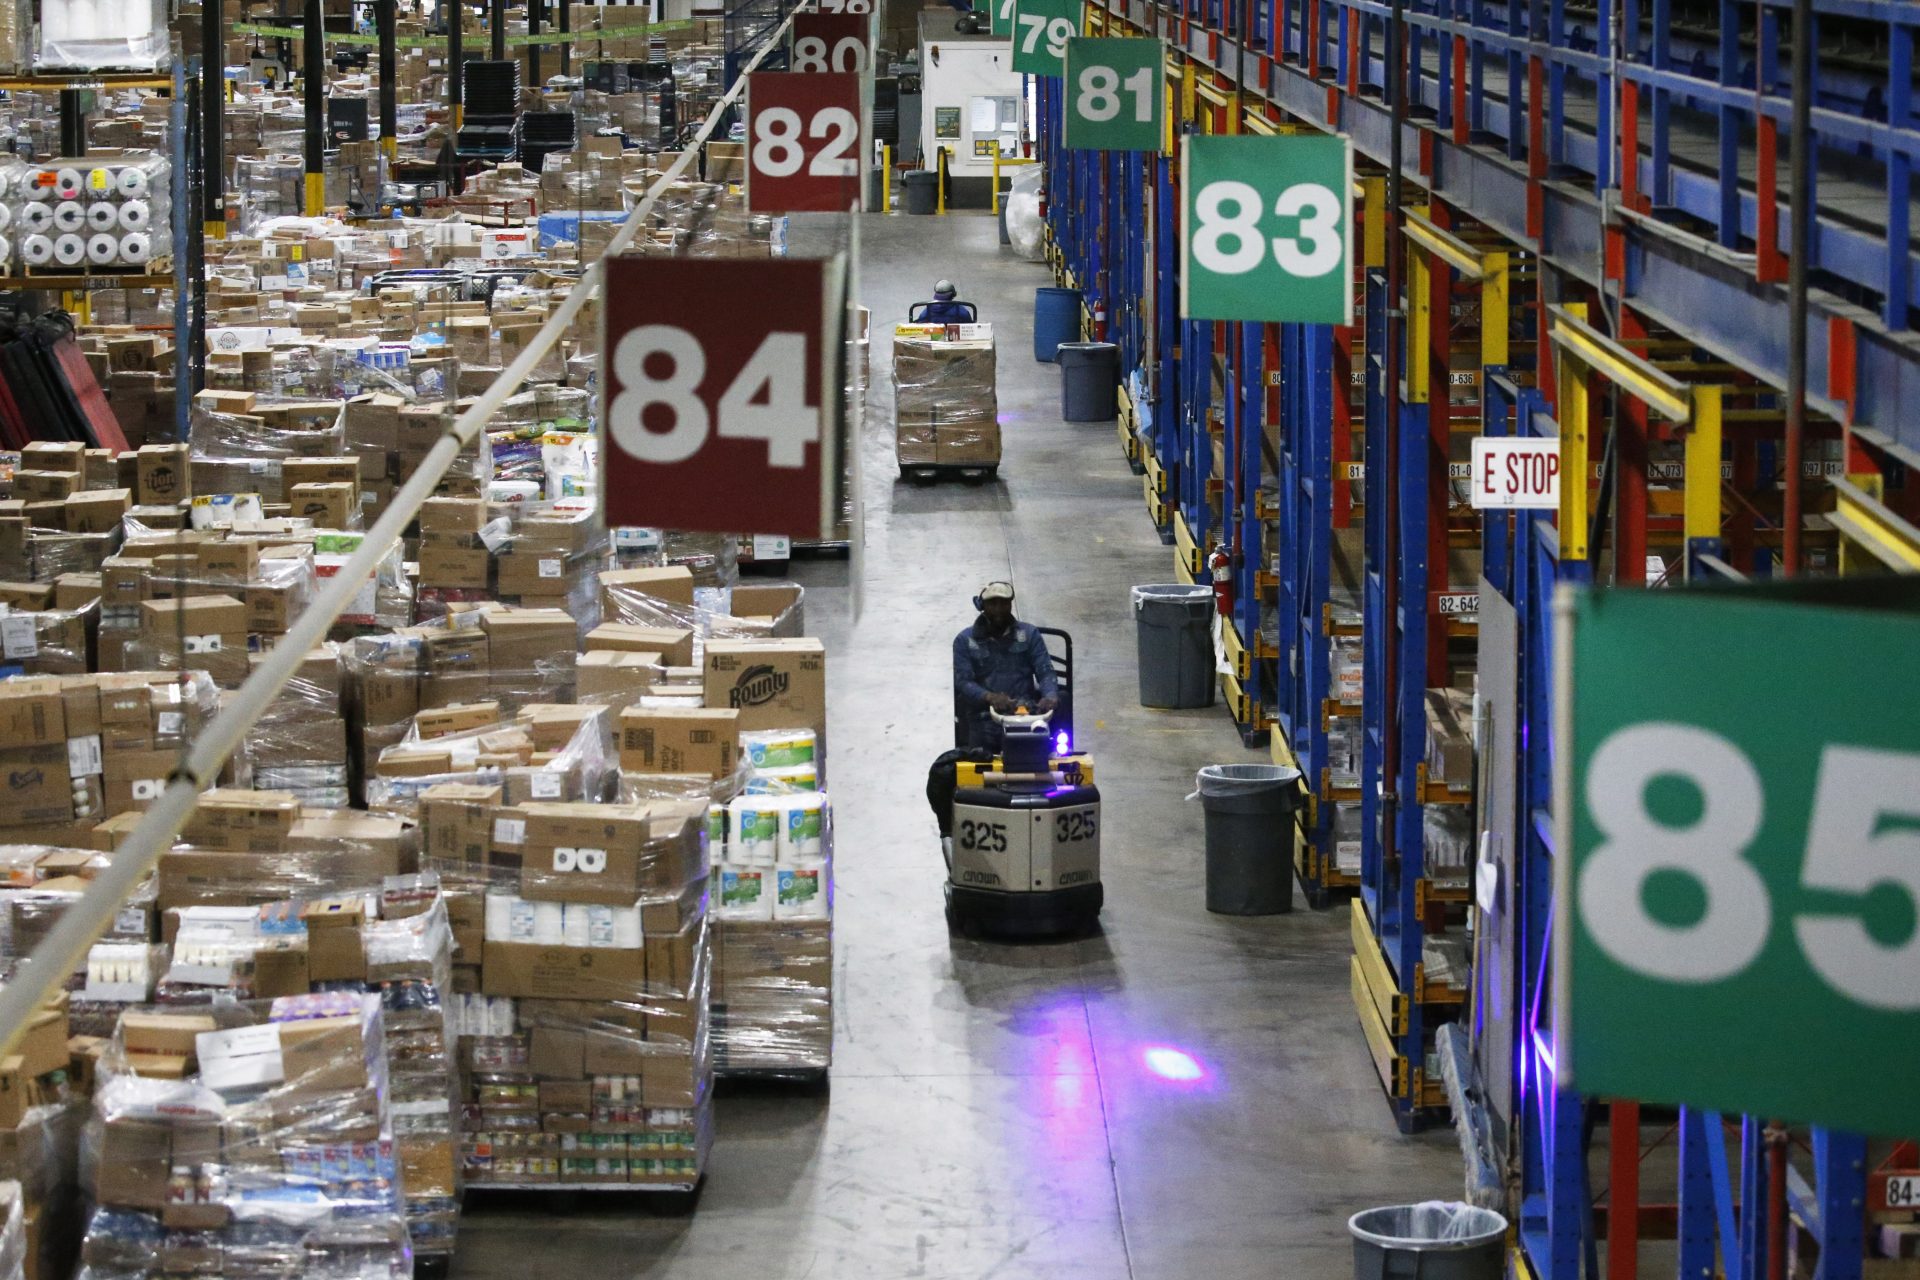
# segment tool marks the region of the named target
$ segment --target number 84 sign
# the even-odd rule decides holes
[[[1188,135],[1184,140],[1182,159],[1183,186],[1181,315],[1190,319],[1351,324],[1352,163],[1350,143],[1333,136]]]

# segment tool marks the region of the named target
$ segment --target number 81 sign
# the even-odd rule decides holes
[[[1181,154],[1183,187],[1181,315],[1190,319],[1351,324],[1352,159],[1348,141],[1332,136],[1188,135]]]
[[[1163,42],[1157,38],[1075,37],[1066,42],[1064,82],[1064,144],[1074,149],[1159,151],[1163,150],[1165,90]]]

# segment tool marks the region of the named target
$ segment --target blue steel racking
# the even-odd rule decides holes
[[[1779,122],[1787,117],[1780,18],[1789,0],[1759,0],[1757,24],[1739,25],[1755,5],[1716,0],[1717,27],[1685,27],[1668,0],[1624,0],[1621,11],[1578,12],[1562,0],[1416,0],[1407,6],[1406,171],[1444,244],[1449,217],[1497,233],[1539,267],[1529,335],[1483,355],[1482,429],[1559,437],[1567,476],[1605,475],[1600,500],[1617,504],[1609,572],[1622,583],[1646,579],[1648,542],[1680,552],[1666,573],[1773,572],[1782,528],[1770,493],[1787,467],[1828,479],[1839,564],[1920,569],[1919,489],[1904,474],[1920,453],[1920,428],[1897,409],[1920,385],[1920,346],[1908,338],[1915,273],[1908,185],[1920,138],[1910,102],[1916,10],[1875,0],[1814,0],[1819,19],[1877,39],[1885,62],[1821,67],[1813,119],[1819,175],[1812,254],[1810,406],[1842,441],[1840,460],[1815,464],[1785,453],[1777,439],[1786,345],[1783,251],[1790,241],[1775,185]],[[1253,624],[1266,556],[1278,572],[1279,654],[1266,690],[1278,720],[1274,755],[1313,764],[1325,715],[1329,527],[1339,508],[1341,335],[1310,327],[1220,334],[1175,317],[1177,160],[1143,160],[1143,198],[1122,208],[1153,210],[1151,239],[1136,219],[1108,223],[1150,263],[1153,300],[1134,368],[1156,522],[1203,552],[1211,533],[1236,550],[1234,630]],[[1593,576],[1588,484],[1567,484],[1562,509],[1486,521],[1482,570],[1520,618],[1521,742],[1516,988],[1498,1001],[1515,1023],[1517,1272],[1573,1278],[1605,1232],[1609,1280],[1634,1276],[1645,1133],[1632,1100],[1582,1099],[1558,1089],[1550,1041],[1552,882],[1549,715],[1552,590]],[[1418,804],[1426,799],[1412,695],[1431,675],[1431,610],[1386,610],[1386,583],[1401,601],[1431,601],[1435,530],[1446,525],[1432,398],[1405,397],[1399,422],[1386,421],[1386,378],[1418,388],[1423,343],[1409,340],[1401,369],[1379,368],[1387,311],[1383,276],[1368,272],[1366,462],[1397,435],[1400,466],[1365,468],[1371,610],[1364,718],[1369,769],[1403,804],[1384,806],[1377,786],[1362,786],[1369,845],[1362,908],[1355,915],[1355,1002],[1404,1124],[1432,1100],[1409,1079],[1422,1062],[1425,1009],[1407,975],[1429,904],[1418,893]],[[1380,0],[1092,0],[1095,27],[1165,36],[1175,51],[1179,128],[1276,131],[1299,123],[1350,135],[1362,162],[1384,163],[1395,128],[1383,104],[1388,5]],[[1799,1164],[1759,1120],[1682,1109],[1673,1124],[1680,1193],[1672,1210],[1682,1274],[1767,1275],[1764,1203],[1777,1185],[1828,1280],[1862,1275],[1861,1210],[1882,1194],[1862,1139],[1814,1130]],[[1445,314],[1469,268],[1428,244],[1426,284],[1410,277],[1405,310]],[[1278,544],[1254,545],[1260,526],[1258,428],[1278,436]],[[1205,409],[1222,389],[1224,528],[1207,523],[1212,444]],[[1613,1140],[1607,1189],[1594,1196],[1592,1131],[1604,1114]],[[1105,293],[1109,309],[1141,296],[1131,282]],[[1056,206],[1055,239],[1082,234]],[[1386,556],[1387,521],[1398,521],[1398,549]],[[1445,332],[1426,354],[1444,361]]]

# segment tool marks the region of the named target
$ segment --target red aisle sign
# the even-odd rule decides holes
[[[840,260],[752,260],[615,257],[604,260],[602,349],[605,517],[607,524],[818,538],[831,528],[841,486],[837,433],[843,406],[844,263]]]
[[[861,72],[867,69],[869,57],[869,19],[864,14],[849,13],[798,13],[793,20],[790,70],[799,73]]]
[[[747,181],[746,192],[749,210],[756,213],[845,212],[858,203],[861,147],[860,75],[853,73],[802,74],[756,72],[748,77]]]

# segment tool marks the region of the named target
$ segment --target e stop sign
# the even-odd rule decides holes
[[[1478,509],[1557,509],[1560,499],[1560,445],[1557,439],[1475,437],[1472,442],[1471,463],[1471,505]]]
[[[843,409],[844,260],[752,260],[615,257],[604,260],[602,353],[603,499],[606,523],[708,532],[761,533],[816,539],[832,528],[840,489],[839,430]]]
[[[756,72],[747,77],[747,170],[746,193],[749,209],[755,213],[846,212],[860,201],[861,112],[860,75],[854,72],[802,73]]]

